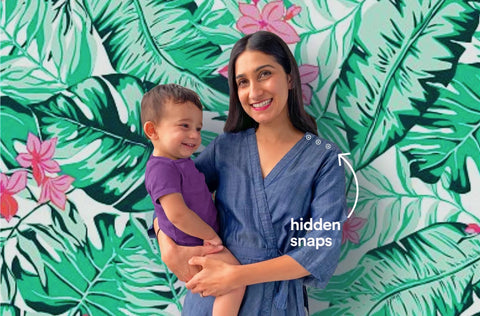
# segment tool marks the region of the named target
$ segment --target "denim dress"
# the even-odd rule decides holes
[[[215,192],[215,203],[219,213],[221,237],[225,246],[231,251],[241,264],[255,263],[284,255],[290,256],[312,274],[301,279],[254,284],[247,287],[239,315],[289,315],[305,315],[304,300],[304,285],[323,288],[334,272],[339,258],[342,235],[341,230],[314,229],[308,230],[301,229],[291,222],[301,223],[310,220],[334,223],[339,222],[341,227],[346,218],[345,181],[344,169],[338,162],[339,149],[332,143],[309,133],[305,134],[263,179],[254,128],[237,133],[226,133],[219,136],[195,159],[196,166],[204,175],[210,190]],[[184,304],[182,315],[195,316],[211,315],[214,297],[203,298],[188,291]],[[292,242],[293,238],[300,237],[318,240],[331,239],[331,246],[316,247],[311,245],[296,246]]]

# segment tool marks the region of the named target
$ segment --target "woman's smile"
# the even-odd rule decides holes
[[[274,99],[270,99],[260,102],[256,103],[252,103],[251,105],[255,111],[262,111],[267,109],[272,103],[272,100]]]

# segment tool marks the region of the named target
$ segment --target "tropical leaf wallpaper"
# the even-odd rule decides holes
[[[352,216],[344,224],[341,259],[336,272],[326,289],[308,288],[311,315],[480,315],[480,1],[454,0],[307,0],[303,1],[227,0],[6,0],[0,2],[1,98],[0,184],[1,204],[0,233],[0,315],[179,315],[186,289],[161,261],[157,244],[145,233],[153,218],[153,208],[144,187],[144,168],[152,148],[142,134],[139,116],[141,95],[157,83],[176,82],[197,91],[205,104],[203,146],[221,132],[228,108],[227,64],[232,45],[244,35],[263,29],[279,34],[289,45],[300,66],[304,102],[307,111],[316,118],[320,135],[337,143],[350,160],[358,180],[359,200],[353,172],[347,170],[348,203],[351,208],[357,202]]]

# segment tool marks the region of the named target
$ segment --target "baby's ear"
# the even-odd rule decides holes
[[[157,135],[155,129],[155,125],[152,121],[148,121],[144,123],[143,129],[145,134],[148,138],[152,140],[152,139],[156,139]]]

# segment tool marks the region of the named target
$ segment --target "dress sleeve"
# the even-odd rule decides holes
[[[218,180],[215,162],[215,156],[217,148],[217,141],[218,137],[209,143],[209,144],[199,155],[194,161],[197,168],[200,172],[204,174],[206,183],[210,191],[211,192],[215,191],[218,185]]]
[[[339,222],[341,229],[347,217],[345,186],[345,172],[343,166],[339,166],[338,159],[339,150],[331,150],[325,162],[317,171],[313,186],[313,195],[310,209],[313,222],[317,222],[321,218],[323,223],[328,222],[332,223]],[[297,247],[286,253],[303,266],[303,267],[312,274],[304,278],[304,284],[319,288],[325,287],[333,274],[337,266],[340,254],[342,237],[342,230],[317,230],[313,229],[305,234],[305,238],[322,238],[325,240],[331,237],[331,246],[324,246],[320,247],[310,246]]]
[[[168,194],[173,193],[181,192],[181,175],[179,171],[176,166],[172,163],[161,161],[156,161],[147,172],[145,184],[146,184],[146,188],[152,199],[152,203],[158,203],[158,199],[163,196]]]

